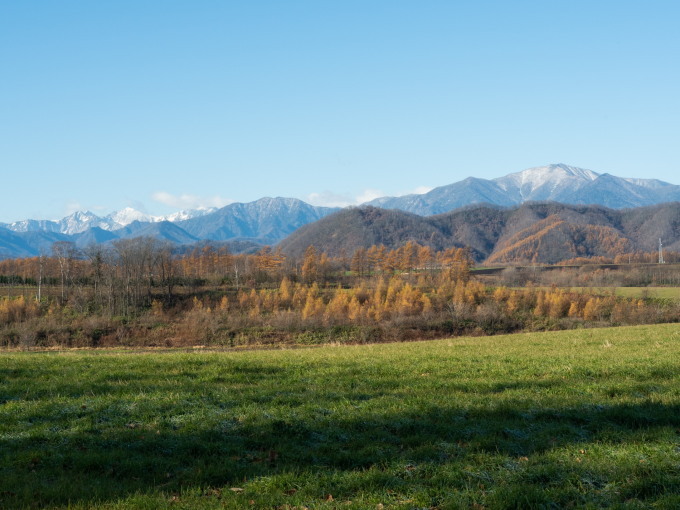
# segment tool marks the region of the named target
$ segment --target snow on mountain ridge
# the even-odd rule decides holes
[[[487,203],[502,206],[510,206],[528,201],[548,201],[585,204],[596,203],[614,208],[638,206],[680,200],[680,186],[653,179],[621,178],[563,164],[553,164],[527,169],[490,180],[473,177],[451,184],[435,188],[426,193],[405,195],[400,197],[379,197],[365,204],[392,209],[400,209],[421,215],[441,214],[455,208],[477,203]],[[38,220],[23,220],[4,226],[16,232],[45,232],[70,235],[82,233],[94,228],[112,232],[126,227],[134,222],[153,223],[168,221],[184,228],[187,222],[191,228],[189,233],[198,237],[211,230],[210,224],[221,220],[226,226],[223,232],[237,232],[240,237],[262,238],[262,228],[276,231],[283,218],[295,217],[295,226],[318,218],[320,213],[306,203],[294,198],[264,197],[250,203],[233,203],[221,209],[211,208],[183,211],[164,216],[152,216],[129,207],[102,217],[88,211],[78,211],[58,221]],[[199,218],[209,215],[205,221]]]
[[[555,164],[531,168],[491,180],[511,196],[519,203],[531,200],[554,200],[559,199],[560,194],[568,190],[573,191],[598,178],[599,174],[590,170],[578,168],[563,164]]]
[[[568,183],[579,182],[577,181],[587,182],[595,179],[600,175],[590,170],[583,169],[562,164],[556,164],[530,168],[491,180],[497,183],[502,189],[507,190],[511,184],[531,191],[549,183],[555,187]]]
[[[656,179],[625,178],[622,179],[634,185],[650,189],[655,190],[668,187],[674,185],[667,182]]]
[[[209,208],[201,208],[190,210],[184,210],[162,217],[162,221],[177,222],[199,217],[207,215],[213,213],[219,209],[215,207],[211,207]]]
[[[121,210],[112,212],[106,216],[101,217],[89,211],[77,211],[59,220],[22,220],[7,224],[6,228],[15,232],[45,231],[70,235],[79,234],[95,227],[107,231],[113,231],[127,226],[136,221],[143,223],[155,223],[165,221],[173,223],[206,215],[216,211],[216,208],[205,208],[194,210],[184,210],[165,216],[151,216],[130,207],[127,207]]]
[[[58,221],[59,229],[59,233],[70,234],[75,234],[80,233],[88,229],[96,226],[100,226],[102,219],[90,211],[77,211]]]
[[[139,211],[130,207],[127,207],[119,211],[116,211],[104,217],[119,225],[125,226],[135,221],[144,222],[152,222],[157,221],[154,217]]]
[[[430,215],[443,213],[458,207],[476,203],[486,203],[502,206],[518,205],[528,201],[548,201],[572,204],[598,204],[613,208],[636,207],[672,201],[680,201],[680,186],[653,179],[625,179],[563,164],[552,164],[547,166],[535,167],[494,179],[468,178],[449,185],[441,186],[415,199],[410,195],[399,197],[384,197],[368,202],[367,205],[373,205],[390,209],[398,209],[421,215]]]

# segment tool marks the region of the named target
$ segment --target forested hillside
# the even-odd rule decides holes
[[[353,253],[357,248],[380,244],[392,249],[409,241],[438,250],[456,247],[468,247],[475,261],[493,264],[554,263],[578,257],[613,257],[637,251],[651,252],[658,248],[659,238],[668,250],[680,250],[680,203],[677,202],[635,209],[615,210],[599,206],[580,206],[548,202],[527,204],[511,209],[483,206],[467,207],[449,213],[427,217],[422,217],[400,211],[366,207],[343,210],[299,229],[278,245],[284,254],[299,257],[310,244],[332,256]]]

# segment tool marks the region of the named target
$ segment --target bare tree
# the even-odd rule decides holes
[[[154,283],[155,271],[159,263],[162,246],[160,242],[150,237],[141,237],[130,239],[124,239],[113,242],[113,246],[118,258],[118,264],[121,273],[123,288],[123,305],[125,313],[129,313],[131,308],[135,310],[146,304],[150,304],[151,290]]]
[[[38,258],[38,268],[37,289],[36,300],[39,304],[42,299],[42,288],[43,276],[45,272],[45,267],[46,257],[42,249]]]
[[[107,253],[108,250],[101,244],[91,244],[85,251],[85,255],[90,263],[91,277],[93,288],[93,301],[97,306],[101,306],[103,303],[103,287],[107,258],[110,259],[110,254]]]
[[[172,298],[173,290],[176,280],[178,271],[177,262],[173,253],[172,246],[168,243],[162,243],[157,245],[157,249],[155,255],[156,260],[155,265],[158,269],[160,283],[166,290],[166,294],[168,299]]]
[[[59,264],[61,279],[61,303],[65,304],[68,299],[68,288],[71,282],[74,262],[78,254],[78,250],[73,242],[65,241],[57,241],[52,246],[52,251]]]

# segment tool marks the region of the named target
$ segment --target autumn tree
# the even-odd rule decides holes
[[[366,252],[368,268],[369,272],[384,272],[386,268],[385,263],[387,255],[387,250],[385,246],[381,244],[382,245],[372,245]]]
[[[255,263],[258,270],[264,272],[271,274],[275,273],[282,265],[285,259],[284,255],[281,252],[280,247],[274,252],[270,246],[265,246],[258,251],[255,255]]]
[[[412,241],[408,241],[400,250],[399,265],[399,269],[406,271],[412,271],[417,267],[418,263],[418,252],[419,246]]]
[[[361,247],[354,251],[350,266],[350,270],[359,276],[363,276],[368,274],[368,261],[367,252],[365,248]]]
[[[301,269],[301,275],[303,280],[310,283],[317,280],[318,274],[318,257],[316,248],[312,245],[310,245],[305,252]]]

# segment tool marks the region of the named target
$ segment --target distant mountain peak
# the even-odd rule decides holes
[[[97,215],[88,210],[86,211],[76,211],[71,214],[65,218],[75,218],[79,219],[88,218],[97,218]]]
[[[250,203],[232,203],[220,209],[203,209],[182,211],[165,216],[151,216],[129,206],[101,218],[90,211],[77,211],[58,221],[40,220],[27,220],[0,225],[0,247],[4,241],[6,249],[0,252],[0,257],[35,255],[57,241],[72,240],[82,247],[95,243],[103,243],[136,236],[150,236],[177,244],[204,242],[238,242],[250,249],[260,244],[276,244],[300,227],[324,218],[339,208],[316,207],[294,198],[264,197]],[[680,202],[680,186],[653,179],[623,178],[559,163],[530,168],[491,180],[475,177],[435,188],[426,193],[405,195],[401,197],[382,197],[365,204],[387,209],[395,209],[421,216],[433,216],[486,204],[484,211],[518,206],[527,202],[556,202],[564,204],[594,204],[612,209],[633,208],[669,202]],[[470,213],[463,228],[473,232],[485,219]],[[389,227],[396,230],[403,218],[378,213],[373,209],[366,209],[365,215],[398,219]],[[485,249],[483,243],[474,248],[481,254]],[[381,242],[381,233],[376,232],[374,241]],[[440,235],[433,231],[428,234]]]
[[[207,215],[219,210],[214,207],[201,207],[197,209],[187,210],[182,210],[172,214],[163,217],[162,219],[165,221],[173,222],[173,223]]]
[[[505,190],[518,189],[522,202],[528,200],[541,200],[550,199],[546,197],[558,190],[566,188],[577,188],[596,179],[600,175],[595,172],[563,164],[553,164],[545,166],[534,167],[492,180]],[[537,198],[533,195],[542,195]]]
[[[106,217],[121,226],[125,226],[130,224],[135,221],[145,222],[154,221],[153,217],[147,214],[141,212],[131,207],[127,207],[123,209],[110,214]]]
[[[452,184],[438,187],[422,195],[408,195],[401,197],[383,197],[367,203],[391,209],[397,209],[425,216],[444,213],[467,205],[484,203],[500,206],[518,205],[526,202],[549,201],[571,204],[597,204],[616,209],[650,205],[673,201],[680,201],[680,187],[659,180],[622,178],[560,163],[524,169],[492,180],[470,177]]]

